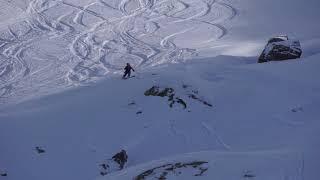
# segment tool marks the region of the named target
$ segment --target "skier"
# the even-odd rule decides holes
[[[127,63],[125,69],[124,67],[125,73],[124,71],[123,79],[127,78],[126,77],[127,75],[129,79],[131,75],[131,70],[135,71],[131,66],[129,63]]]

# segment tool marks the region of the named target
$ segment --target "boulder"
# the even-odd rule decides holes
[[[147,96],[153,96],[166,97],[170,97],[174,96],[174,89],[172,88],[165,88],[161,89],[160,87],[156,86],[152,86],[151,88],[146,91],[145,91],[144,95]]]
[[[109,174],[113,172],[118,171],[123,169],[128,159],[128,156],[126,151],[125,150],[121,150],[121,151],[117,153],[110,159],[108,159],[104,162],[99,165],[100,173],[103,176]]]
[[[113,156],[112,159],[119,164],[119,168],[122,169],[123,169],[126,162],[127,162],[128,158],[127,154],[125,150],[121,150],[121,151]]]
[[[268,41],[268,42],[265,48],[261,54],[259,58],[258,63],[262,63],[270,61],[280,61],[292,59],[296,59],[301,57],[302,53],[300,42],[297,40],[291,40],[286,36],[280,36],[272,38]]]
[[[5,177],[5,176],[9,175],[5,172],[1,172],[0,175],[1,176]]]
[[[36,149],[37,153],[41,154],[46,152],[44,149],[38,146],[36,148],[35,146],[35,151]]]

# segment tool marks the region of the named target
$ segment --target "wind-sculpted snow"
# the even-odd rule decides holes
[[[34,0],[26,1],[17,0],[10,2],[5,1],[2,10],[12,20],[8,21],[0,20],[0,104],[18,101],[45,93],[50,93],[70,87],[80,85],[100,79],[110,73],[116,73],[122,70],[123,65],[128,62],[138,69],[142,69],[165,63],[178,63],[197,55],[197,47],[210,47],[210,43],[222,38],[228,31],[223,24],[236,16],[237,11],[230,2],[211,0],[107,0]],[[14,16],[10,16],[10,9],[15,8],[19,9],[19,17],[14,20]]]

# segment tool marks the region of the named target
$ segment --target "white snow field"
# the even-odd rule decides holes
[[[275,63],[259,64],[246,59],[226,57],[174,65],[149,70],[139,74],[134,78],[126,80],[113,76],[97,84],[26,102],[0,110],[1,163],[0,168],[9,174],[4,179],[45,179],[49,180],[64,179],[92,179],[99,178],[99,165],[123,148],[127,151],[129,158],[124,170],[102,177],[102,179],[131,179],[144,171],[169,163],[187,163],[195,160],[209,162],[207,171],[199,179],[245,179],[245,172],[253,174],[257,179],[268,180],[274,179],[285,180],[317,180],[319,176],[319,165],[320,89],[319,76],[320,54],[301,60]],[[186,109],[176,102],[171,109],[167,97],[157,97],[145,96],[144,92],[154,85],[173,88],[177,97],[183,99],[187,105]],[[194,175],[199,172],[189,168],[168,174],[169,179],[190,179],[197,179]],[[47,152],[39,155],[35,149],[38,145]],[[156,174],[147,179],[153,179],[160,176]],[[190,98],[190,94],[194,94],[198,99]],[[203,103],[205,100],[211,107]],[[180,177],[178,172],[183,172]]]
[[[94,81],[108,74],[122,70],[124,62],[129,62],[140,70],[149,67],[165,63],[181,62],[196,55],[196,48],[210,47],[212,42],[222,38],[229,31],[222,25],[237,16],[237,10],[232,6],[232,2],[209,0],[198,1],[190,0],[181,1],[163,0],[83,0],[23,0],[8,1],[2,0],[0,5],[4,15],[1,19],[0,50],[1,54],[0,75],[1,79],[0,96],[2,104],[14,101],[20,101],[32,97],[50,93],[81,84]],[[16,15],[11,13],[17,10]]]
[[[110,180],[151,179],[262,180],[319,180],[320,154],[320,79],[320,25],[317,21],[320,17],[320,0],[301,1],[297,0],[202,0],[0,0],[0,180]],[[258,57],[270,36],[285,34],[301,41],[303,55],[301,59],[288,61],[257,64]],[[126,150],[129,157],[124,169],[102,176],[99,166],[122,149]],[[130,62],[136,71],[130,79],[122,80],[121,76],[126,62]],[[154,96],[145,91],[152,89],[165,90],[170,94]],[[39,148],[45,151],[39,154]]]

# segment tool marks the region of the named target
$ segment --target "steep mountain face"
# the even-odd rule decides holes
[[[296,0],[270,1],[228,0],[69,0],[2,0],[0,6],[0,178],[11,180],[29,179],[34,180],[80,180],[97,179],[101,180],[154,179],[213,179],[228,180],[232,179],[287,180],[319,180],[319,127],[320,85],[319,80],[320,50],[320,26],[317,20],[320,16],[318,0],[305,2]],[[303,53],[301,60],[257,64],[258,56],[270,37],[284,34],[300,40]],[[132,77],[125,80],[120,77],[126,62],[131,63],[135,70]],[[124,149],[127,156],[124,164],[112,160],[112,156]]]

